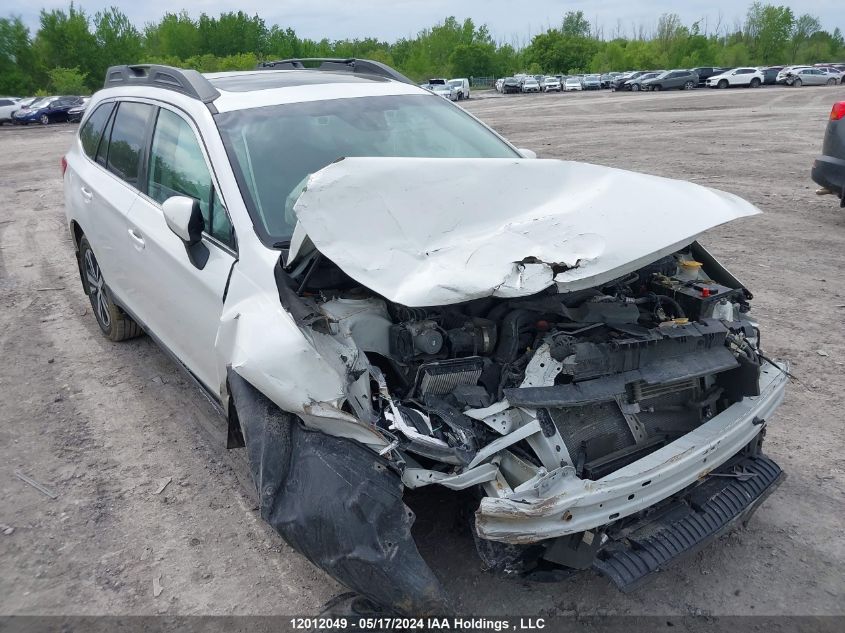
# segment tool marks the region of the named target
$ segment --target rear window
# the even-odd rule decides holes
[[[92,159],[94,159],[106,125],[114,107],[114,102],[99,105],[90,116],[80,130],[79,136],[85,154]]]
[[[131,102],[122,102],[119,106],[113,123],[108,151],[107,164],[107,169],[132,186],[137,188],[138,182],[140,159],[149,119],[154,107],[146,104]]]

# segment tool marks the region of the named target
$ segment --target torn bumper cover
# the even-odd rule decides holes
[[[261,515],[291,546],[333,577],[357,592],[400,613],[418,615],[441,614],[447,611],[445,595],[438,581],[421,557],[410,532],[415,515],[403,502],[400,478],[390,463],[357,442],[309,430],[281,411],[230,368],[228,375],[230,391],[237,404],[238,416],[246,443],[253,478],[258,492]]]
[[[485,539],[516,544],[526,544],[594,529],[652,506],[703,478],[739,452],[760,433],[765,421],[781,403],[788,380],[786,375],[767,362],[762,367],[760,379],[760,395],[745,398],[677,440],[597,481],[584,480],[574,477],[560,477],[552,489],[547,489],[542,495],[537,487],[529,493],[504,498],[484,497],[476,514],[476,526],[479,535]]]

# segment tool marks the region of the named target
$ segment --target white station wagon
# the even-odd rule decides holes
[[[404,490],[432,486],[475,491],[473,531],[486,566],[517,575],[543,569],[595,569],[626,590],[746,518],[781,480],[781,469],[760,451],[764,432],[783,396],[789,370],[762,354],[757,323],[749,316],[751,293],[696,240],[704,230],[759,211],[736,196],[694,184],[583,163],[532,159],[459,107],[423,89],[387,66],[362,60],[324,60],[316,67],[288,59],[252,71],[210,74],[155,65],[111,67],[63,161],[66,211],[83,285],[103,334],[117,342],[147,332],[196,382],[229,420],[229,447],[246,446],[264,518],[294,547],[341,582],[390,612],[442,613],[449,607],[438,579],[419,554],[410,530],[415,516],[403,502]]]

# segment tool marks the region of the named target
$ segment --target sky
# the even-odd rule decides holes
[[[496,40],[521,45],[529,43],[532,36],[559,24],[564,13],[570,10],[582,10],[591,24],[601,26],[607,39],[619,32],[630,37],[641,24],[650,32],[661,14],[671,12],[679,14],[683,22],[688,25],[699,20],[711,33],[720,22],[723,29],[732,28],[743,19],[751,0],[381,0],[241,0],[236,3],[207,0],[148,0],[129,2],[125,0],[80,0],[74,3],[91,15],[105,6],[117,6],[141,29],[146,22],[157,20],[165,13],[184,9],[194,17],[203,12],[216,15],[221,12],[242,10],[251,15],[259,14],[268,25],[277,24],[294,29],[300,37],[337,39],[373,37],[388,41],[413,36],[420,30],[453,15],[459,19],[470,17],[478,24],[486,24]],[[809,13],[819,18],[824,29],[832,31],[836,27],[845,30],[845,11],[842,0],[767,0],[771,4],[784,4],[791,7],[796,14]],[[37,29],[39,9],[67,8],[70,0],[3,0],[0,15],[20,15],[33,32]]]

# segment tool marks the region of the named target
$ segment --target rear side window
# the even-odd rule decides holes
[[[99,105],[87,120],[80,130],[79,136],[85,154],[93,160],[96,156],[97,150],[105,128],[115,104],[112,102]]]
[[[233,246],[232,228],[225,210],[214,189],[211,176],[195,133],[184,119],[171,111],[161,108],[159,112],[151,148],[147,191],[149,196],[160,203],[173,196],[185,196],[198,200],[204,220],[206,232],[228,245]]]
[[[153,107],[146,104],[131,102],[122,102],[118,107],[112,128],[108,152],[107,169],[132,186],[137,188],[141,156],[146,133],[147,125]]]

